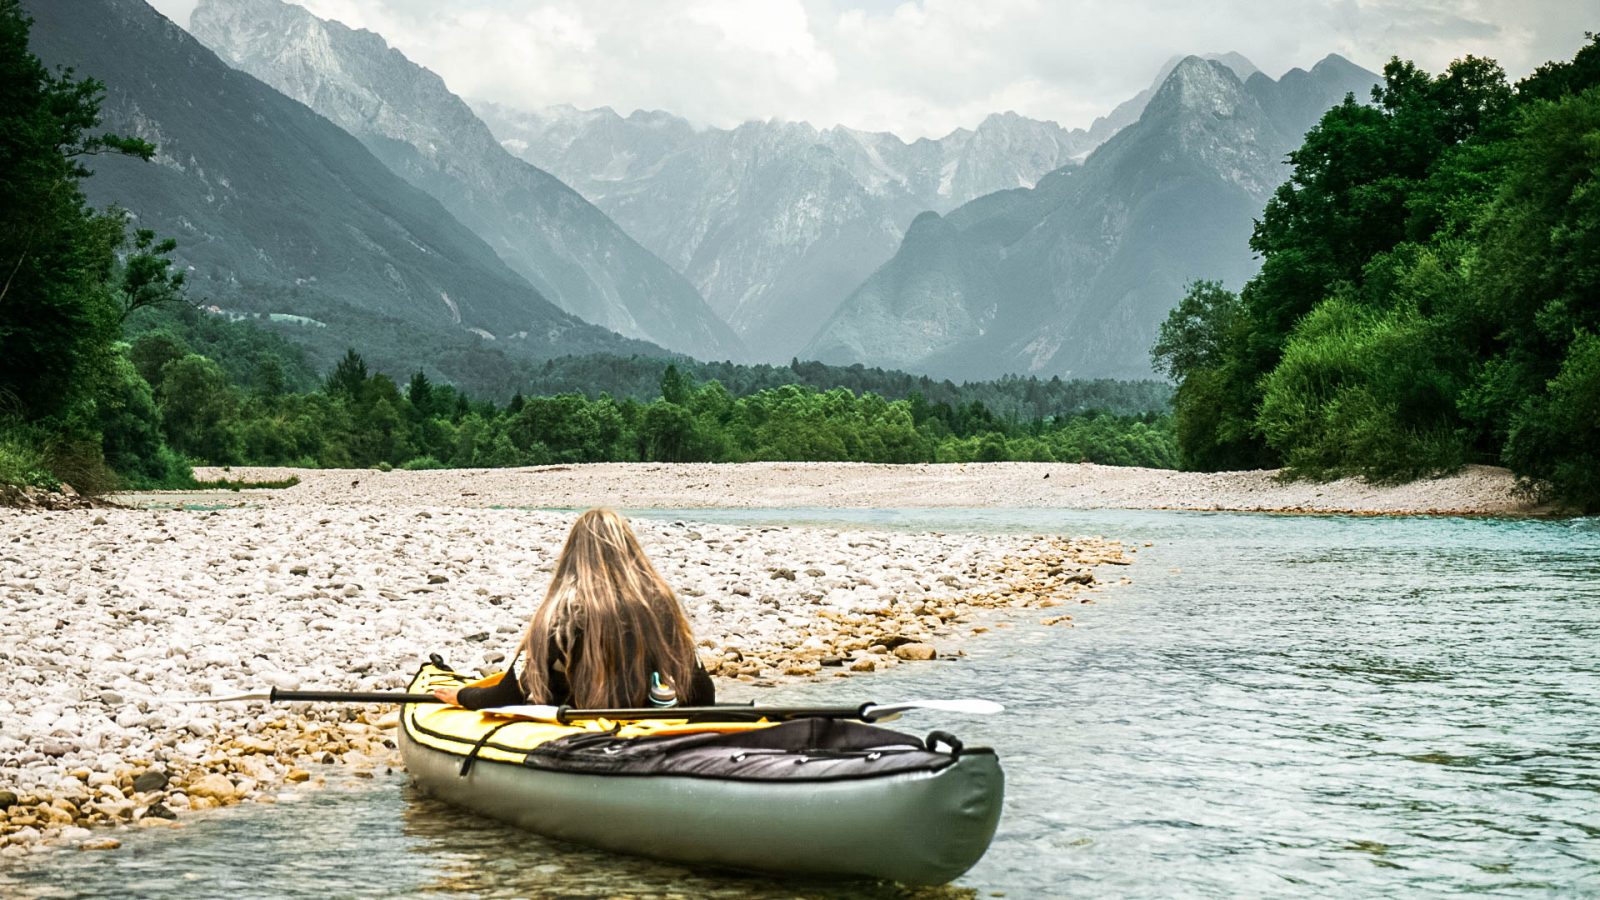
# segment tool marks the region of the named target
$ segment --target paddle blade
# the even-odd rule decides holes
[[[902,713],[915,710],[929,710],[964,715],[989,715],[1005,711],[1003,705],[994,701],[975,698],[965,699],[937,699],[905,701],[888,704],[869,704],[863,711],[863,718],[868,722],[889,721],[899,717]]]

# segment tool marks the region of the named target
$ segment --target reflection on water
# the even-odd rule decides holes
[[[123,831],[123,848],[113,852],[85,853],[69,850],[28,860],[0,873],[0,892],[54,900],[84,897],[281,897],[292,898],[425,896],[443,898],[494,897],[664,897],[759,898],[839,897],[863,900],[972,898],[972,888],[913,889],[891,884],[783,881],[736,872],[698,871],[644,859],[619,856],[551,840],[466,814],[416,792],[399,773],[368,781],[348,781],[290,797],[275,805],[228,809],[190,818],[188,827],[178,831]]]
[[[669,518],[757,523],[803,521],[955,531],[965,528],[1103,534],[1143,543],[1133,582],[1076,611],[1075,629],[1045,628],[1029,619],[968,641],[963,661],[902,667],[868,678],[783,688],[784,700],[984,696],[1006,703],[1011,712],[992,719],[907,718],[896,726],[912,732],[941,728],[998,748],[1009,779],[1006,811],[991,852],[951,890],[957,896],[1275,895],[1430,896],[1449,892],[1595,894],[1600,892],[1600,533],[1592,519],[1563,522],[1051,511],[700,511],[657,514]],[[174,832],[124,832],[124,849],[107,854],[67,852],[0,864],[0,894],[31,896],[536,896],[895,897],[909,894],[889,884],[810,884],[683,868],[575,848],[484,822],[417,796],[396,776],[305,795],[276,806],[221,811]]]

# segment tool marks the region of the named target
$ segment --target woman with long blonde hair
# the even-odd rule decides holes
[[[629,708],[678,703],[694,707],[714,703],[714,685],[696,657],[694,639],[682,606],[645,554],[627,521],[611,509],[597,508],[581,513],[568,535],[544,599],[532,617],[510,669],[496,685],[479,688],[442,689],[434,693],[442,701],[474,709],[523,703],[568,704],[581,708]],[[516,659],[525,661],[520,679],[517,674]]]

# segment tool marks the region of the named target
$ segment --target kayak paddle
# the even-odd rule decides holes
[[[818,707],[767,707],[751,705],[731,705],[654,708],[575,709],[569,706],[525,705],[492,708],[482,711],[492,714],[560,723],[604,718],[616,721],[687,718],[702,721],[740,721],[762,719],[829,718],[852,719],[868,722],[890,721],[909,711],[927,710],[970,715],[987,715],[1004,711],[1002,704],[982,699],[923,699],[880,704],[869,702],[854,706]],[[291,691],[274,688],[269,690],[228,695],[176,698],[170,702],[188,703],[249,701],[288,702],[404,703],[441,703],[434,695],[399,692]]]
[[[866,722],[890,721],[911,710],[929,710],[972,715],[987,715],[1003,711],[1004,707],[993,701],[978,699],[914,700],[889,704],[865,703],[858,706],[828,707],[787,707],[731,706],[652,708],[580,709],[549,705],[524,705],[488,708],[480,711],[491,714],[566,724],[577,720],[607,719],[619,721],[690,718],[698,721],[815,718],[855,719]]]

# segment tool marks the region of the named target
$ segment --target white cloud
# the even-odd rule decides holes
[[[1237,50],[1273,76],[1336,51],[1375,71],[1393,54],[1435,71],[1465,53],[1492,56],[1517,77],[1549,58],[1570,57],[1595,25],[1571,0],[1219,0],[1201,5],[1183,0],[854,0],[451,0],[300,0],[314,14],[378,32],[409,57],[441,74],[457,93],[529,109],[566,102],[581,107],[664,109],[700,123],[726,126],[750,119],[779,118],[893,131],[907,137],[938,135],[1004,109],[1080,127],[1147,85],[1158,67],[1175,54]],[[152,0],[157,8],[184,24],[197,0]]]

